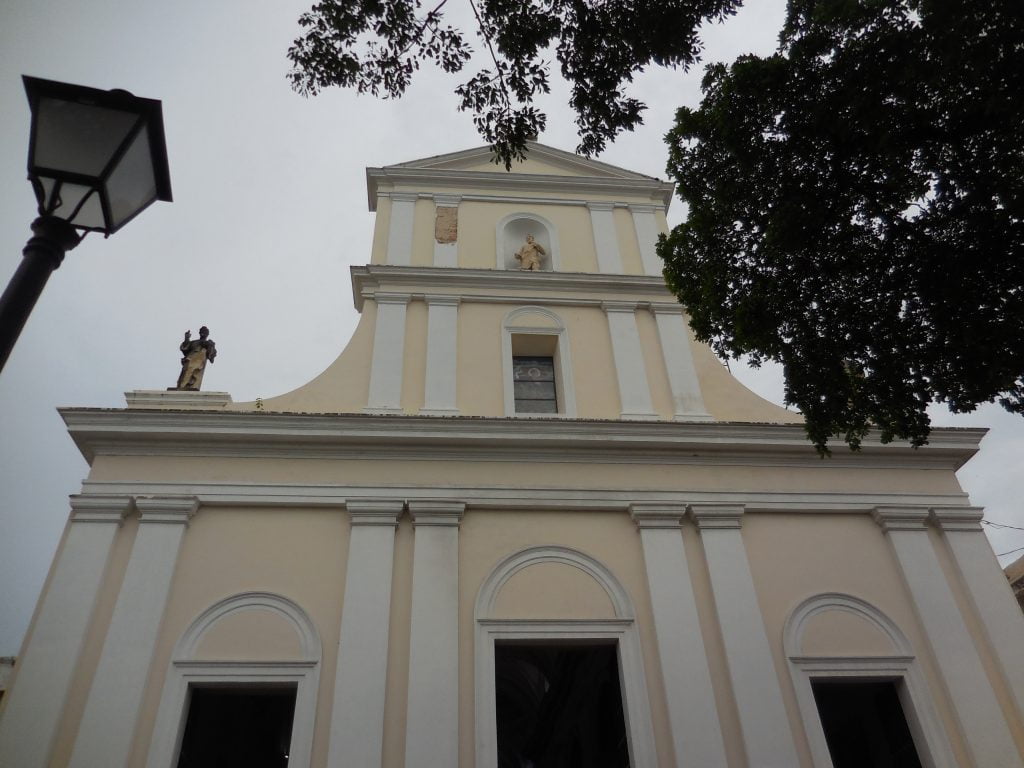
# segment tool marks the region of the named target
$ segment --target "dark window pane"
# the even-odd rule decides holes
[[[248,686],[218,688],[191,688],[188,715],[177,768],[287,768],[295,701],[295,687],[260,688]]]
[[[922,768],[899,699],[895,682],[850,682],[814,682],[812,688],[833,763],[835,768]]]
[[[516,413],[543,413],[558,414],[557,405],[554,400],[516,400]]]
[[[514,383],[514,395],[517,400],[523,399],[546,400],[555,401],[555,390],[553,382],[542,382],[518,381]]]
[[[614,645],[558,646],[495,644],[496,710],[499,768],[629,768],[629,759],[618,670],[617,650]]]
[[[554,381],[553,357],[534,357],[514,356],[513,361],[513,377],[515,381]]]
[[[515,409],[517,413],[558,413],[557,395],[555,387],[553,358],[540,356],[513,356],[513,378]]]

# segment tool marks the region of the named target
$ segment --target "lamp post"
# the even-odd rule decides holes
[[[39,217],[31,224],[33,235],[23,250],[23,259],[0,299],[0,372],[51,273],[61,264],[65,253],[75,247],[90,230],[110,236],[156,200],[172,201],[160,101],[140,98],[121,90],[106,91],[23,76],[31,111],[28,175],[38,202]]]

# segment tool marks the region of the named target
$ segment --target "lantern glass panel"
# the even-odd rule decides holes
[[[100,175],[138,120],[138,115],[132,112],[44,97],[38,104],[33,164],[38,168],[46,168],[96,177]]]
[[[102,208],[100,195],[96,192],[94,187],[65,182],[61,186],[59,191],[60,205],[52,211],[53,215],[63,218],[76,227],[98,230],[104,230],[106,226]],[[78,211],[72,218],[72,213],[82,203]],[[82,200],[87,194],[88,198],[83,204]]]
[[[113,228],[117,228],[156,199],[157,189],[153,168],[148,131],[142,130],[136,135],[135,139],[109,177],[107,188],[110,204]]]

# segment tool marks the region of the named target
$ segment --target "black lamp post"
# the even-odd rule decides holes
[[[28,176],[37,197],[39,217],[31,225],[33,236],[23,250],[23,259],[0,299],[0,367],[1,371],[51,272],[60,266],[65,253],[75,247],[89,230],[111,235],[156,200],[172,201],[160,101],[140,98],[120,90],[106,91],[23,76],[32,116],[28,163]]]

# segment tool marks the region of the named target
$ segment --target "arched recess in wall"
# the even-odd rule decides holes
[[[264,592],[247,592],[228,597],[212,605],[195,618],[176,644],[164,683],[146,768],[173,768],[177,762],[186,719],[190,688],[223,686],[294,687],[295,700],[288,765],[292,768],[306,768],[310,765],[322,651],[320,638],[313,621],[299,605],[285,596]],[[246,628],[263,627],[263,632],[249,633],[252,643],[238,643],[238,637]]]
[[[839,593],[823,593],[806,599],[792,611],[783,629],[783,644],[815,768],[834,768],[812,686],[815,682],[893,682],[918,754],[924,768],[953,768],[952,749],[912,645],[897,624],[876,607],[855,596]]]
[[[628,593],[610,569],[591,556],[577,550],[556,546],[540,546],[519,551],[509,555],[496,564],[479,588],[474,611],[475,635],[475,692],[476,766],[480,768],[497,768],[496,677],[495,644],[613,644],[617,647],[622,700],[629,751],[629,764],[635,768],[655,768],[657,762],[649,701],[633,605]],[[558,619],[548,615],[535,618],[521,616],[510,618],[497,611],[503,589],[515,578],[535,567],[552,565],[566,568],[591,582],[594,589],[605,595],[611,609],[609,617]]]
[[[496,224],[496,268],[500,270],[518,270],[521,264],[514,258],[515,254],[526,241],[527,235],[533,235],[535,241],[543,247],[547,255],[541,259],[542,271],[561,271],[561,261],[557,230],[549,220],[537,214],[524,212],[517,212],[504,217]]]
[[[528,305],[511,310],[502,320],[502,346],[504,411],[506,416],[535,417],[547,417],[558,416],[575,419],[577,412],[569,335],[565,324],[559,315],[544,307]],[[557,413],[522,413],[517,411],[515,394],[513,358],[519,356],[540,356],[551,357],[554,369],[557,406]]]

